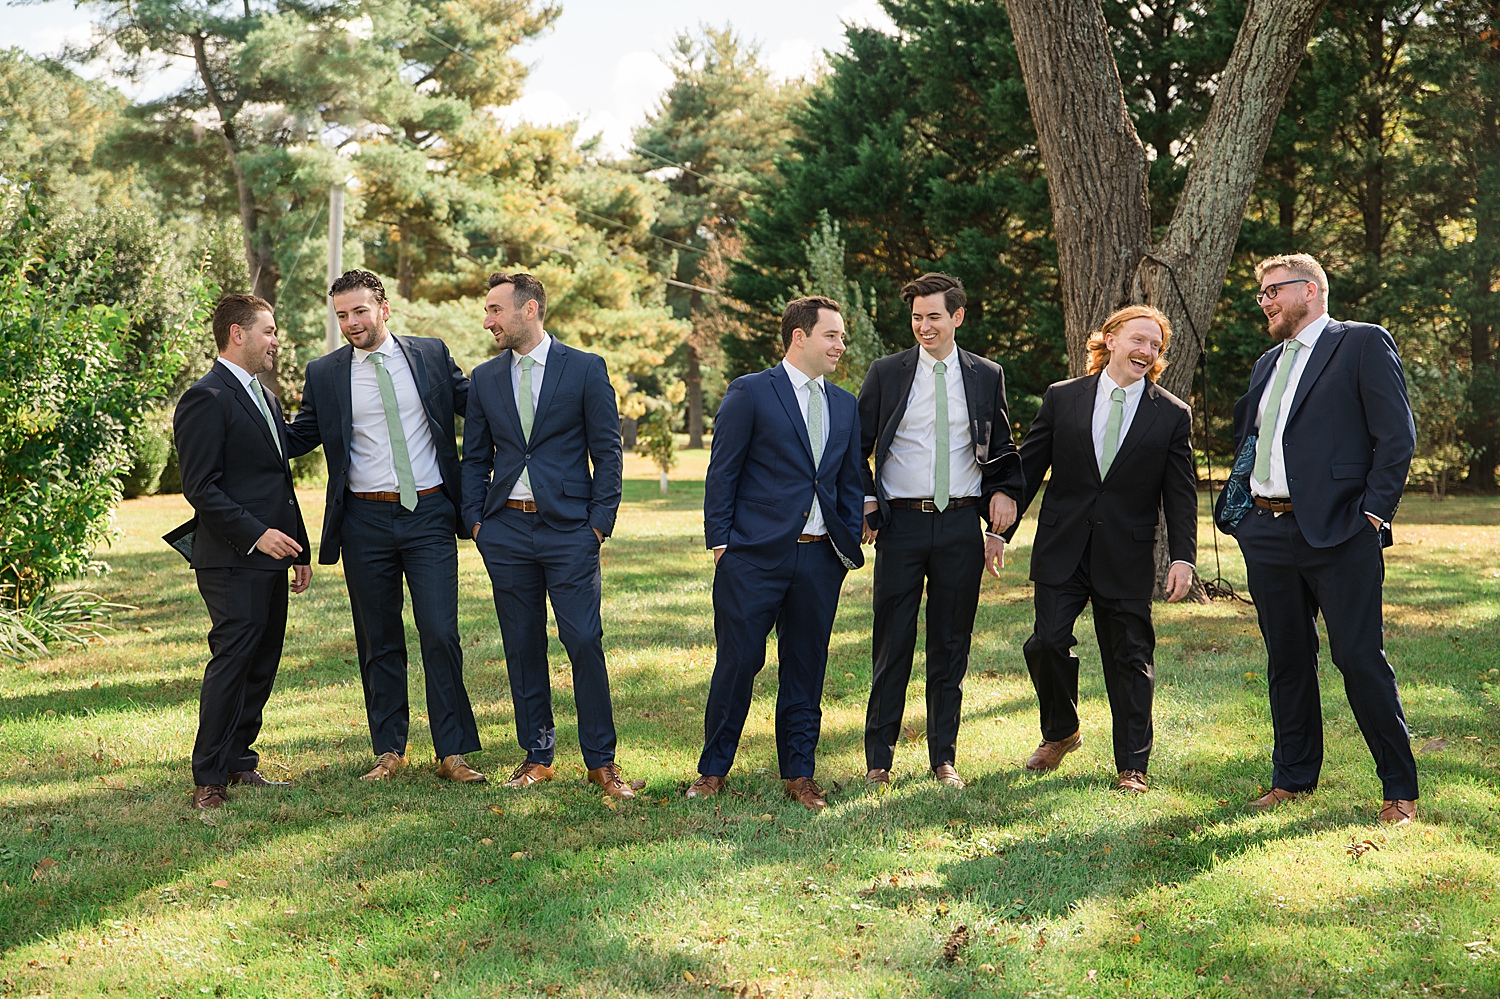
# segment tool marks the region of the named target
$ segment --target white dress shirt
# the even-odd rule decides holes
[[[955,344],[946,358],[936,359],[925,349],[917,348],[918,361],[904,414],[893,437],[887,457],[882,465],[880,482],[886,497],[901,499],[932,499],[935,494],[936,387],[934,365],[940,360],[944,361],[949,431],[949,496],[955,498],[980,496],[982,487],[982,477],[974,452],[965,388]]]
[[[442,476],[436,448],[414,376],[404,352],[389,333],[382,344],[373,351],[354,348],[351,366],[351,430],[348,487],[353,492],[395,492],[399,490],[392,447],[374,361],[369,360],[371,354],[379,353],[392,380],[416,489],[420,491],[442,485]]]
[[[1270,498],[1287,499],[1290,495],[1283,452],[1283,438],[1289,412],[1301,378],[1321,334],[1331,320],[1326,312],[1315,319],[1294,338],[1304,344],[1292,358],[1292,367],[1285,387],[1272,436],[1269,478],[1264,482],[1255,479],[1253,470],[1250,483],[1252,495]],[[1256,427],[1260,428],[1268,401],[1276,378],[1276,371],[1274,366],[1257,406]],[[1275,361],[1278,368],[1282,360],[1282,355],[1278,354]]]
[[[781,363],[791,382],[804,422],[808,419],[810,391],[818,391],[822,404],[822,438],[820,452],[826,448],[830,429],[827,396],[823,377],[812,379],[785,359]],[[819,499],[814,493],[807,521],[802,533],[813,535],[827,534],[827,530]]]
[[[552,339],[551,335],[544,332],[541,342],[528,354],[524,355],[512,351],[511,377],[514,397],[519,415],[521,399],[520,393],[522,370],[521,357],[531,357],[535,362],[531,372],[531,399],[533,415],[537,411],[543,382],[543,378]],[[534,500],[534,493],[519,475],[508,498],[516,500]],[[528,442],[522,441],[523,451]]]
[[[252,375],[240,366],[224,357],[220,356],[216,360],[225,366],[236,378],[245,389],[253,395],[253,391],[250,387],[250,383],[253,379]]]
[[[1127,386],[1118,385],[1107,370],[1100,371],[1092,415],[1092,435],[1096,464],[1102,471],[1103,455],[1108,418],[1112,401],[1111,396],[1114,388],[1123,388],[1125,392],[1122,420],[1116,445],[1123,444],[1143,396],[1147,380],[1142,378]]]

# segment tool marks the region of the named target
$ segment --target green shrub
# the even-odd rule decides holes
[[[163,410],[148,412],[131,428],[127,436],[127,446],[133,463],[121,479],[122,491],[125,498],[153,495],[160,491],[162,477],[173,449],[170,433],[171,414]]]

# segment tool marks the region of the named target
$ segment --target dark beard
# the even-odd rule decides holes
[[[1275,325],[1268,325],[1268,331],[1274,342],[1281,343],[1294,337],[1299,326],[1308,313],[1308,309],[1304,307],[1302,311],[1293,316],[1285,307],[1278,318],[1279,322]]]

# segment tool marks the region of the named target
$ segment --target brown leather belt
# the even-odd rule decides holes
[[[527,513],[538,513],[537,505],[534,500],[519,500],[511,499],[506,501],[505,506],[508,508],[520,510]]]
[[[400,502],[400,492],[359,492],[350,490],[352,495],[363,500],[381,502]],[[417,491],[417,497],[430,495],[441,490],[441,485]]]
[[[829,535],[825,534],[801,534],[798,538],[798,543],[814,543],[823,541],[827,539]]]
[[[929,499],[890,499],[887,504],[892,508],[915,510],[928,513],[934,513],[939,512],[933,500]],[[977,497],[954,497],[949,500],[946,509],[962,508],[976,505],[979,501]]]
[[[1272,511],[1274,513],[1289,513],[1293,512],[1293,504],[1288,500],[1271,499],[1263,497],[1254,497],[1254,506]]]

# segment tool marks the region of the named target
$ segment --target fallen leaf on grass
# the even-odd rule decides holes
[[[489,810],[493,813],[497,815],[503,815],[504,813],[501,807],[493,804],[488,806]]]
[[[1448,744],[1446,739],[1440,737],[1429,740],[1417,751],[1420,753],[1433,753],[1442,751],[1447,748]]]
[[[961,924],[948,935],[942,951],[942,958],[945,963],[951,964],[956,961],[961,951],[969,942],[968,930],[967,926]]]
[[[211,887],[225,889],[229,888],[229,882],[225,879],[218,879],[211,882]]]
[[[1351,842],[1345,846],[1345,852],[1356,860],[1360,859],[1365,853],[1373,850],[1377,851],[1381,848],[1371,839],[1367,839],[1359,842]]]
[[[606,796],[601,801],[602,805],[612,810],[617,810],[618,806],[615,800]]]
[[[493,845],[494,840],[491,838],[481,838],[479,841],[480,845],[487,846]]]
[[[58,867],[59,863],[55,859],[49,858],[43,858],[35,867],[32,878],[33,881],[39,880],[46,875],[47,872]]]
[[[697,980],[696,979],[692,972],[688,970],[684,970],[683,975],[684,979],[689,982],[693,982]]]
[[[629,782],[630,788],[634,791],[639,791],[644,789],[647,782],[643,779],[637,779]]]
[[[764,813],[759,816],[760,821],[774,821],[774,815],[770,813]]]
[[[922,738],[923,734],[910,724],[903,726],[903,732],[908,740],[916,741]]]

